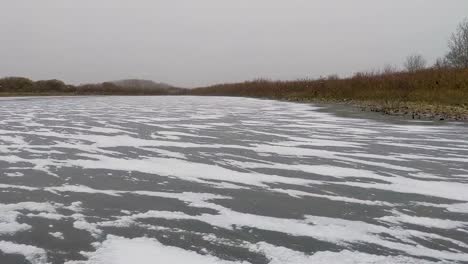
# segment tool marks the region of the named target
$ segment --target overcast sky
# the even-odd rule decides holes
[[[359,71],[380,68],[387,64],[401,65],[407,54],[420,53],[430,61],[446,53],[448,38],[462,19],[468,16],[468,0],[164,0],[0,0],[0,76],[25,76],[36,80],[56,78],[75,84],[129,78],[141,78],[164,82],[186,87],[192,87],[223,82],[231,82],[258,78],[283,79],[310,78],[336,73],[344,76]]]

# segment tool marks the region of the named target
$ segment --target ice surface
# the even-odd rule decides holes
[[[24,258],[33,263],[146,263],[163,262],[184,263],[337,263],[460,263],[468,261],[468,181],[468,126],[454,123],[425,123],[382,121],[364,117],[344,118],[312,105],[242,98],[198,97],[57,97],[10,99],[3,100],[0,109],[0,264],[3,256],[22,262]]]

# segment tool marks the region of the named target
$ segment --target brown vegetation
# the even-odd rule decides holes
[[[403,114],[416,115],[416,117],[435,117],[457,119],[468,119],[468,69],[444,68],[433,68],[413,72],[379,73],[359,73],[350,78],[340,79],[336,77],[330,78],[323,78],[316,80],[280,81],[258,80],[240,83],[216,85],[192,90],[189,94],[198,95],[241,96],[290,100],[295,101],[324,101],[351,102],[367,109],[395,114]]]

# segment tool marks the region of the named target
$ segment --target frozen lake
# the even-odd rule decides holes
[[[253,99],[210,97],[57,97],[53,98],[9,98],[0,100],[0,263],[66,263],[71,264],[188,263],[430,263],[438,261],[468,263],[468,126],[460,124],[368,119],[362,114],[344,117],[312,105]]]

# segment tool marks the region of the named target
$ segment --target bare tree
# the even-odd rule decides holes
[[[433,68],[438,69],[450,68],[450,64],[448,60],[444,57],[441,57],[437,58],[435,63],[434,64]]]
[[[391,64],[385,64],[382,70],[382,74],[387,74],[385,75],[392,74],[398,72],[398,68],[395,66]]]
[[[449,62],[451,66],[455,67],[464,68],[468,68],[468,18],[466,20],[459,24],[458,28],[456,32],[452,34],[451,38],[449,41],[449,48],[450,50],[446,57],[447,61]]]
[[[326,79],[329,80],[339,80],[340,78],[338,74],[331,74],[327,76]]]
[[[423,56],[418,54],[414,54],[407,57],[405,63],[404,62],[404,66],[409,72],[413,72],[424,69],[426,67],[426,63],[427,63]]]

